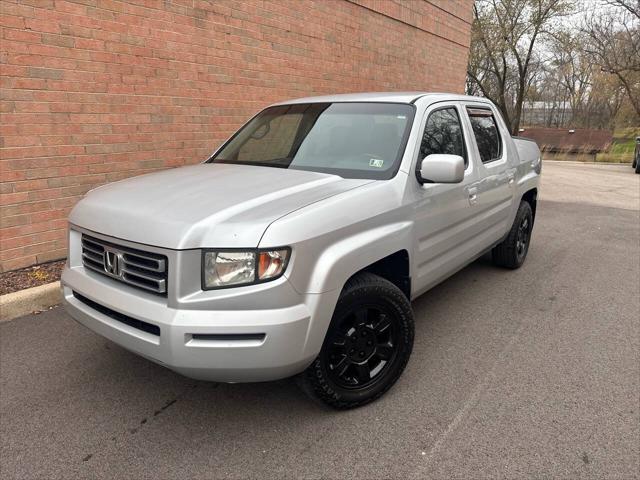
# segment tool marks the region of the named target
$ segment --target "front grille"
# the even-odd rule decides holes
[[[157,326],[128,316],[97,303],[78,293],[73,290],[73,295],[81,302],[93,309],[121,323],[156,336],[160,336],[160,328]]]
[[[165,296],[167,292],[167,260],[166,256],[122,246],[83,234],[82,239],[82,259],[84,267],[114,279],[141,289]]]

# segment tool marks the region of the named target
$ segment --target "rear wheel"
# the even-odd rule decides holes
[[[410,303],[401,290],[389,281],[370,273],[360,273],[347,282],[340,296],[320,354],[302,375],[303,389],[313,397],[335,408],[344,409],[361,406],[381,396],[395,383],[405,368],[413,347],[414,329],[413,316]]]
[[[519,268],[524,262],[528,252],[533,224],[532,210],[528,202],[522,201],[520,205],[511,229],[505,240],[494,248],[492,252],[493,261],[496,265],[513,269]]]

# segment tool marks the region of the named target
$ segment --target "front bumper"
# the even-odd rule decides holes
[[[224,382],[249,382],[273,380],[290,376],[303,371],[317,354],[307,343],[312,313],[299,295],[300,302],[286,307],[243,310],[198,310],[190,308],[173,308],[167,305],[167,300],[132,288],[88,271],[79,265],[64,270],[61,281],[64,307],[74,319],[99,334],[129,350],[191,378]],[[156,329],[140,329],[140,321],[159,328],[159,335]],[[284,277],[279,288],[291,288]],[[123,321],[122,315],[131,318],[132,322]]]

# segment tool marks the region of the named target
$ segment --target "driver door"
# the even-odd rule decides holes
[[[456,102],[433,104],[425,113],[416,163],[418,170],[422,160],[431,154],[452,154],[462,156],[465,160],[465,174],[461,183],[454,184],[420,183],[416,181],[413,211],[415,233],[414,237],[412,270],[413,295],[416,296],[430,288],[470,262],[478,255],[478,246],[474,238],[478,235],[480,227],[476,219],[477,211],[477,199],[474,185],[477,181],[477,164],[471,155],[470,140],[464,129],[462,106]]]

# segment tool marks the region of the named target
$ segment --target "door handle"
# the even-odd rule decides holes
[[[509,174],[508,175],[508,183],[511,187],[514,184],[515,174],[511,173]]]
[[[468,189],[469,201],[470,205],[471,203],[472,205],[477,203],[477,188],[475,187],[473,187]]]

